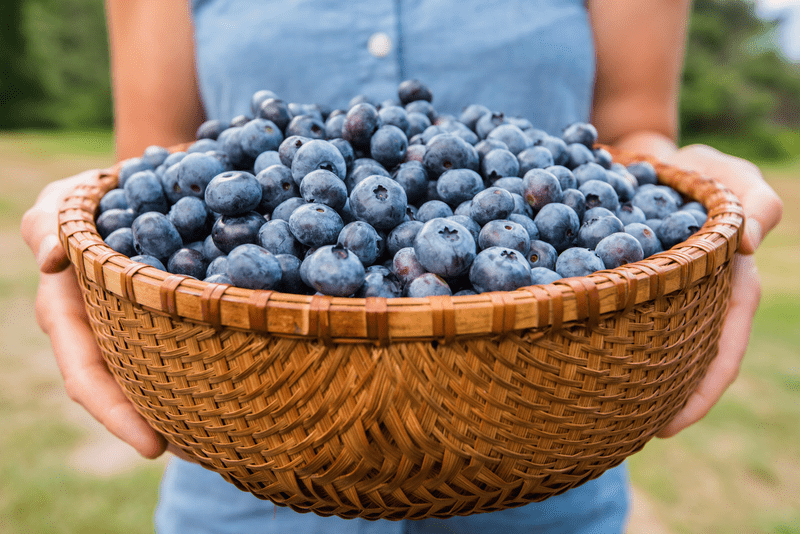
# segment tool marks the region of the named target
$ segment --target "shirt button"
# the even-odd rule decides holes
[[[370,36],[367,45],[369,53],[375,57],[380,58],[386,57],[390,53],[392,46],[392,41],[388,34],[381,32],[377,32]]]

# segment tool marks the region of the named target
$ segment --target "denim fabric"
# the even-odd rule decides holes
[[[557,134],[568,123],[589,118],[594,76],[593,42],[584,0],[499,0],[491,2],[471,0],[378,0],[342,2],[334,0],[193,0],[199,86],[208,117],[228,120],[239,114],[249,114],[250,96],[259,89],[270,89],[287,101],[345,107],[350,98],[362,92],[379,102],[395,97],[398,83],[407,78],[418,78],[431,87],[436,108],[441,112],[457,114],[469,103],[483,104],[493,110],[529,119],[535,126]],[[391,44],[386,57],[375,57],[368,49],[369,37],[378,32],[386,33]]]
[[[562,494],[541,502],[497,512],[445,519],[430,519],[415,521],[374,521],[318,516],[312,513],[299,514],[286,507],[280,507],[241,491],[217,474],[197,465],[174,458],[168,465],[162,482],[160,499],[156,515],[156,529],[159,534],[434,534],[615,534],[625,532],[630,499],[626,464],[609,470],[600,477]]]
[[[568,123],[589,119],[594,76],[594,49],[584,0],[377,0],[344,2],[329,0],[193,0],[198,79],[207,117],[228,120],[239,114],[250,114],[250,96],[257,90],[270,89],[287,101],[324,104],[344,108],[353,96],[364,93],[379,102],[396,96],[398,82],[416,77],[431,87],[438,112],[458,114],[466,104],[478,103],[511,116],[527,117],[535,126],[557,134]],[[444,520],[389,522],[325,518],[310,514],[298,514],[240,491],[216,474],[174,458],[165,472],[156,519],[158,533],[271,533],[324,534],[541,533],[615,533],[624,531],[630,505],[625,465],[560,496],[515,509]],[[383,58],[369,53],[369,38],[378,32],[385,33],[391,45]]]

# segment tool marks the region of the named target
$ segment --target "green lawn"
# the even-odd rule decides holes
[[[0,134],[0,288],[0,414],[3,424],[0,434],[0,534],[152,532],[152,516],[163,462],[130,461],[114,474],[99,473],[74,458],[85,445],[107,443],[102,430],[74,414],[79,411],[66,398],[46,337],[37,329],[32,305],[38,280],[35,263],[19,235],[19,219],[46,182],[90,168],[112,164],[113,141],[108,131],[65,134],[31,132],[20,134]],[[784,222],[765,242],[757,257],[763,280],[764,294],[741,376],[706,419],[670,440],[654,440],[630,460],[631,476],[638,495],[648,501],[649,521],[657,522],[662,531],[677,533],[800,533],[800,359],[797,348],[800,344],[800,212],[800,163],[764,168],[765,175],[786,202]],[[646,526],[636,532],[651,532]]]

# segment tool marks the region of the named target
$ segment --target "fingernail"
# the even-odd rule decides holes
[[[752,247],[754,252],[758,247],[762,238],[762,231],[760,223],[756,219],[752,218],[748,218],[745,225],[745,232],[748,239]]]
[[[49,255],[53,250],[59,243],[57,236],[51,234],[44,237],[41,242],[36,258],[38,264],[40,268],[43,266]]]

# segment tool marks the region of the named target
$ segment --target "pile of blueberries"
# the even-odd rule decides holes
[[[558,137],[536,128],[526,119],[510,117],[477,104],[467,106],[459,117],[436,113],[429,88],[417,80],[406,80],[398,86],[398,98],[379,103],[359,94],[344,111],[315,104],[288,103],[266,89],[252,95],[251,116],[238,116],[229,123],[209,119],[198,128],[196,141],[184,151],[171,153],[162,146],[149,146],[140,157],[127,160],[120,167],[118,186],[101,199],[96,229],[113,250],[163,270],[209,282],[291,293],[362,297],[420,297],[502,291],[578,276],[640,260],[686,240],[706,221],[706,210],[698,202],[686,202],[674,189],[658,184],[655,168],[646,161],[626,166],[614,161],[608,151],[596,146],[597,130],[589,123],[571,123]]]

